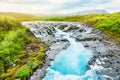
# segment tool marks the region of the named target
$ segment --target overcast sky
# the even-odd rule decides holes
[[[85,10],[100,9],[104,9],[108,11],[109,12],[115,12],[120,11],[120,0],[0,0],[0,12],[15,12],[30,13],[43,13],[50,14],[48,13],[57,14],[61,14],[72,13]]]

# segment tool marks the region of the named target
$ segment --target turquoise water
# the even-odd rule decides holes
[[[88,69],[90,69],[88,63],[88,62],[93,55],[92,51],[84,48],[82,44],[77,42],[72,38],[70,37],[71,33],[67,33],[63,32],[62,31],[57,29],[57,33],[55,35],[57,36],[64,35],[64,38],[66,38],[70,41],[70,45],[66,50],[62,51],[56,56],[54,61],[52,62],[50,67],[49,67],[46,75],[44,79],[42,80],[100,80],[97,76],[94,71],[90,70]]]

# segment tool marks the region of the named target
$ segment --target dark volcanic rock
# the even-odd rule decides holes
[[[117,42],[107,36],[101,31],[96,29],[90,28],[88,28],[88,27],[84,25],[84,29],[80,30],[82,31],[77,31],[71,36],[73,37],[77,40],[75,41],[81,42],[84,46],[85,47],[89,49],[94,50],[92,51],[96,54],[91,59],[89,62],[89,65],[93,65],[93,69],[95,65],[97,65],[99,69],[95,69],[96,71],[100,71],[99,72],[102,76],[103,74],[104,80],[117,80],[119,75],[120,75],[120,47],[119,47]],[[99,66],[100,68],[100,66],[104,68],[100,70]]]

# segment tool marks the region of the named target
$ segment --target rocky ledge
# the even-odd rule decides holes
[[[89,27],[85,25],[82,25],[82,28],[81,28],[73,34],[73,37],[77,40],[75,41],[81,42],[84,46],[85,47],[92,50],[94,53],[94,55],[89,62],[89,64],[91,68],[91,69],[95,70],[98,74],[102,76],[102,80],[120,80],[120,44],[116,41],[106,35],[106,34],[99,30],[92,28]],[[89,34],[84,34],[85,32]]]

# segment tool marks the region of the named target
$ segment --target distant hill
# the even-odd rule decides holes
[[[76,14],[74,15],[79,14],[83,15],[86,14],[105,14],[109,13],[105,10],[83,10],[85,11],[81,11],[74,13],[73,14],[73,15]]]
[[[36,15],[28,14],[24,13],[20,13],[10,12],[0,12],[0,17],[4,16],[13,17],[11,18],[16,18],[18,20],[40,20],[38,19],[41,18]]]
[[[35,14],[32,14],[40,17],[49,17],[60,16],[64,16],[66,14],[44,14],[39,13]]]

